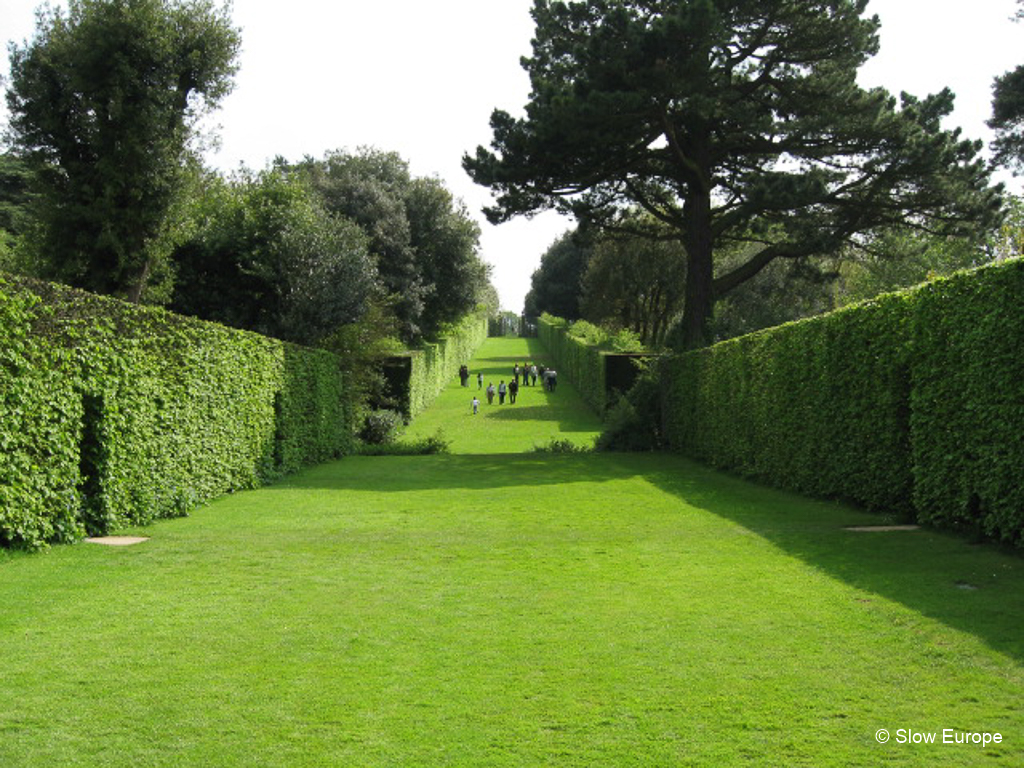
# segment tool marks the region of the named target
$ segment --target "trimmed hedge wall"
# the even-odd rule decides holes
[[[0,545],[32,548],[53,542],[65,542],[162,517],[182,515],[196,505],[229,491],[255,487],[284,473],[343,454],[352,447],[352,432],[344,408],[339,361],[329,353],[300,348],[261,336],[36,281],[2,275],[0,279]]]
[[[935,525],[974,530],[1007,542],[1021,543],[1024,520],[1024,355],[1024,262],[1018,261],[955,276],[820,317],[763,331],[666,360],[662,367],[666,435],[670,446],[705,462],[779,486],[819,496],[840,498]]]
[[[544,314],[537,322],[537,335],[543,345],[555,360],[558,373],[570,381],[584,400],[599,414],[603,414],[607,406],[605,367],[602,352],[596,346],[590,345],[570,335],[568,321]]]
[[[636,362],[651,360],[655,355],[642,351],[643,347],[635,333],[626,330],[613,335],[586,321],[571,322],[544,313],[536,324],[537,335],[555,361],[556,369],[570,381],[584,399],[599,415],[603,415],[619,395],[631,388],[640,369]]]
[[[914,497],[920,521],[942,526],[974,530],[991,537],[1024,545],[1024,326],[1024,262],[1018,261],[953,279],[927,284],[915,294],[914,346],[916,350],[911,408],[911,430],[913,437]]]
[[[408,401],[405,408],[406,416],[411,419],[427,408],[452,378],[457,376],[461,364],[467,364],[488,336],[488,319],[486,313],[478,312],[470,315],[451,328],[435,343],[425,343],[422,349],[409,352],[411,362]]]

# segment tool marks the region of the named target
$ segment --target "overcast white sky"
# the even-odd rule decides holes
[[[277,154],[291,160],[367,145],[398,153],[408,160],[415,175],[437,175],[482,224],[482,257],[492,265],[503,308],[519,311],[542,252],[572,223],[551,213],[491,227],[479,211],[491,199],[485,190],[473,184],[461,169],[462,154],[490,141],[489,115],[496,106],[515,113],[525,104],[530,85],[518,59],[530,52],[532,0],[381,0],[372,4],[362,0],[289,0],[235,0],[233,18],[242,31],[243,47],[235,89],[216,116],[222,148],[209,161],[226,172],[242,164],[260,170]],[[948,85],[957,94],[956,111],[947,127],[962,127],[966,136],[991,140],[984,123],[990,113],[992,78],[1024,62],[1024,23],[1012,23],[1016,0],[871,0],[867,9],[881,18],[881,52],[862,71],[862,83],[922,96]],[[21,42],[33,34],[38,0],[0,0],[0,38]],[[0,71],[7,72],[6,54]]]

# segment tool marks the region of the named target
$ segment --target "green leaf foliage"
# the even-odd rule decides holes
[[[526,316],[537,317],[545,313],[570,320],[580,318],[580,302],[583,290],[583,280],[594,251],[594,245],[590,236],[578,228],[563,234],[553,242],[541,257],[540,265],[531,275],[531,288],[524,300]]]
[[[873,508],[907,513],[911,494],[907,410],[908,386],[904,344],[904,302],[898,295],[867,305],[741,337],[673,360],[664,367],[668,396],[668,435],[669,443],[711,464],[812,495],[843,497]]]
[[[400,323],[400,336],[406,344],[414,345],[425,339],[433,339],[444,325],[458,322],[474,309],[488,285],[489,268],[478,255],[480,230],[465,208],[438,179],[412,176],[407,163],[396,153],[364,147],[354,153],[331,151],[321,161],[310,158],[292,166],[279,159],[277,166],[290,175],[305,181],[329,213],[355,222],[367,236],[380,284],[390,298]]]
[[[277,170],[256,174],[241,172],[227,182],[213,177],[194,204],[195,233],[175,251],[177,282],[171,307],[174,311],[306,345],[317,345],[341,326],[360,320],[375,289],[375,274],[366,236],[353,221],[329,214],[307,186]]]
[[[603,413],[606,406],[606,386],[605,369],[601,352],[597,346],[598,338],[592,334],[588,337],[586,331],[599,328],[585,322],[582,335],[572,335],[570,329],[577,325],[545,314],[537,320],[538,337],[551,356],[557,361],[556,370],[573,384],[585,402],[599,413]]]
[[[905,94],[898,100],[883,89],[863,89],[858,83],[858,70],[878,49],[879,18],[866,15],[868,0],[709,0],[565,2],[534,0],[532,55],[521,60],[532,87],[521,117],[498,109],[491,114],[492,143],[464,156],[463,166],[474,180],[494,192],[496,203],[484,211],[494,223],[552,208],[604,228],[615,228],[639,208],[675,233],[687,256],[681,336],[687,349],[705,345],[715,302],[774,262],[828,254],[874,230],[909,221],[923,230],[948,234],[976,231],[999,221],[999,189],[989,187],[989,170],[979,155],[982,146],[940,126],[953,107],[953,93],[947,89],[921,99]],[[739,246],[750,246],[746,260],[723,272],[721,257]]]
[[[411,362],[408,402],[403,404],[403,408],[411,419],[427,408],[452,378],[456,376],[461,365],[467,364],[487,337],[488,327],[487,316],[483,311],[466,316],[462,321],[444,328],[435,343],[423,343],[419,349],[410,352]]]
[[[628,331],[621,331],[614,335],[586,321],[570,322],[544,313],[538,321],[538,337],[557,362],[557,368],[576,388],[584,400],[601,415],[610,403],[607,381],[606,355],[610,352],[641,352],[643,348],[635,334]]]
[[[931,283],[916,291],[913,342],[916,349],[911,418],[916,507],[921,521],[963,530],[1009,542],[1024,543],[1024,485],[1020,469],[1024,466],[1024,359],[1021,355],[1021,341],[1024,337],[1024,262],[1016,261],[969,276],[960,276]]]
[[[232,87],[240,38],[227,13],[208,0],[70,0],[66,10],[46,4],[38,11],[35,37],[24,45],[10,48],[11,77],[7,97],[12,137],[38,175],[41,238],[37,245],[49,276],[95,292],[118,295],[139,302],[160,274],[165,276],[173,226],[173,210],[185,188],[188,163],[201,116],[216,106]]]
[[[352,440],[338,358],[326,352],[310,350],[249,333],[24,278],[0,277],[0,545],[34,548],[53,542],[68,542],[161,517],[178,516],[202,502],[231,491],[255,487],[282,474],[350,452]]]
[[[818,496],[840,498],[920,522],[970,530],[1008,542],[1022,542],[1024,492],[1019,481],[1024,452],[1024,364],[1018,351],[1024,323],[1019,307],[1024,296],[1024,261],[1015,261],[954,276],[819,317],[744,336],[666,360],[661,368],[667,442],[671,447],[713,465],[783,487]]]

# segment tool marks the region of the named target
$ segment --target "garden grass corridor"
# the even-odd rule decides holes
[[[566,376],[559,376],[556,392],[548,392],[538,379],[536,386],[520,387],[516,404],[511,404],[508,399],[500,406],[498,397],[489,405],[484,391],[491,383],[496,389],[503,380],[506,385],[513,379],[513,367],[531,363],[557,369],[557,365],[537,339],[499,337],[487,339],[472,361],[467,361],[470,373],[468,387],[462,387],[457,376],[452,379],[429,408],[414,419],[404,439],[419,439],[436,434],[438,430],[451,442],[450,451],[456,454],[484,454],[533,452],[534,448],[549,445],[552,440],[567,440],[583,448],[590,448],[602,429],[601,419],[580,398]],[[471,404],[474,396],[480,399],[479,413],[474,417]],[[477,373],[483,373],[482,388],[477,383]]]
[[[102,768],[384,766],[734,766],[1019,766],[1024,764],[1024,636],[1024,574],[1021,558],[926,530],[865,533],[845,529],[885,522],[877,515],[757,486],[668,454],[534,453],[553,438],[588,445],[601,426],[563,378],[554,394],[526,388],[515,405],[470,407],[474,391],[454,380],[409,430],[410,439],[445,429],[454,453],[434,456],[351,456],[290,475],[274,486],[225,496],[183,517],[120,532],[150,539],[132,547],[60,546],[35,554],[0,551],[0,672],[0,766]],[[535,341],[491,338],[468,365],[498,382],[519,361],[546,362]],[[900,743],[899,734],[946,731],[994,735],[987,743]]]

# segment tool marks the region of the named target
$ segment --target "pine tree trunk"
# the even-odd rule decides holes
[[[714,277],[711,229],[711,206],[710,195],[707,191],[695,189],[695,184],[683,208],[687,226],[684,241],[687,252],[687,268],[683,326],[683,346],[688,350],[706,346],[709,341],[709,326],[714,304],[713,281]]]

